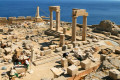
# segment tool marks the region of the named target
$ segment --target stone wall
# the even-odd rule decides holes
[[[15,17],[7,17],[9,18],[5,17],[0,17],[0,25],[11,24],[16,22],[17,24],[17,21],[34,21],[36,19],[33,17],[29,16],[23,17],[25,16],[18,16],[17,18]]]

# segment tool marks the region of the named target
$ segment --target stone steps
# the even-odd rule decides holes
[[[60,37],[61,32],[57,32],[53,30],[48,29],[48,30],[45,31],[45,34],[51,36]],[[70,35],[66,35],[64,36],[68,39],[71,39],[71,36]]]

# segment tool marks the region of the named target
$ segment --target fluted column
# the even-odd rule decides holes
[[[54,12],[50,11],[50,28],[52,31],[53,27],[53,13]]]
[[[56,31],[59,31],[60,25],[60,11],[56,11]]]
[[[76,25],[77,19],[75,18],[78,18],[73,16],[72,19],[72,42],[76,41]]]
[[[83,16],[83,26],[82,37],[82,41],[85,41],[86,39],[87,27],[87,16]]]

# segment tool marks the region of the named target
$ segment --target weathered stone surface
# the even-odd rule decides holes
[[[49,50],[44,50],[45,55],[48,55],[52,53],[51,49],[47,49]]]
[[[5,48],[5,53],[7,54],[11,53],[11,48],[9,47],[7,48]]]
[[[80,62],[82,63],[80,63],[82,68],[87,69],[89,69],[91,64],[91,60],[87,59],[83,61]]]
[[[80,65],[80,61],[78,60],[76,60],[68,59],[69,63],[73,65],[79,66]]]
[[[111,34],[112,33],[103,31],[102,33],[108,37],[112,36],[111,35]]]
[[[45,54],[44,50],[43,52],[42,50],[40,53],[40,56],[44,56]]]
[[[55,51],[57,52],[61,52],[62,51],[62,47],[58,47],[60,48],[56,48]]]
[[[109,71],[109,75],[112,79],[117,80],[119,80],[120,78],[120,71],[116,70],[117,69],[113,69]]]
[[[46,50],[50,49],[48,48],[50,47],[44,47],[41,49]]]
[[[103,54],[100,55],[100,60],[103,61],[106,59],[107,55]]]
[[[78,68],[74,65],[70,66],[67,68],[67,73],[72,76],[76,75],[78,71]]]
[[[68,49],[73,49],[73,44],[68,44]]]
[[[64,68],[68,67],[68,60],[66,58],[62,58],[61,60],[61,64]]]
[[[116,35],[119,33],[120,33],[120,28],[114,23],[109,20],[103,20],[105,21],[101,21],[99,25],[98,29],[109,32],[111,32],[111,34]]]
[[[64,51],[68,49],[67,45],[63,45],[62,48],[63,52]]]

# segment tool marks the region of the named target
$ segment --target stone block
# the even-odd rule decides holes
[[[68,49],[73,49],[73,44],[68,44]]]
[[[91,62],[91,60],[87,59],[83,61],[81,61],[80,65],[81,63],[81,67],[85,69],[85,70],[90,68]]]
[[[45,55],[48,55],[52,53],[51,49],[46,50],[44,51]]]
[[[73,47],[78,47],[78,43],[77,42],[73,42]]]
[[[90,45],[92,43],[92,39],[88,39],[87,41]]]
[[[67,68],[67,73],[72,76],[75,76],[77,74],[78,70],[78,68],[74,65],[72,65]]]
[[[56,46],[57,45],[51,45],[48,47],[52,50],[54,50]]]
[[[50,49],[48,48],[50,47],[44,47],[41,49],[46,50]]]
[[[62,47],[58,47],[60,48],[56,48],[55,51],[57,52],[61,52],[62,51]]]
[[[62,58],[61,60],[61,64],[64,68],[68,67],[68,60],[66,58]]]
[[[120,78],[120,71],[116,70],[117,69],[113,69],[109,71],[109,75],[112,79],[117,80],[119,80]]]
[[[100,55],[100,60],[103,61],[106,59],[107,55],[103,54]]]
[[[10,43],[9,41],[7,44],[8,47],[11,47],[12,45],[11,41]]]
[[[10,47],[6,48],[4,48],[6,54],[12,53],[10,52],[12,51]]]
[[[66,46],[68,45],[63,45],[62,48],[63,51],[66,51],[68,47]]]
[[[59,48],[59,45],[56,45],[55,48]]]
[[[80,61],[78,60],[68,59],[68,62],[73,65],[73,64],[77,66],[78,66],[80,65]]]
[[[90,43],[86,41],[82,41],[82,44],[85,45],[89,44]]]
[[[42,50],[40,53],[40,56],[44,56],[45,54],[44,50],[43,52]]]

